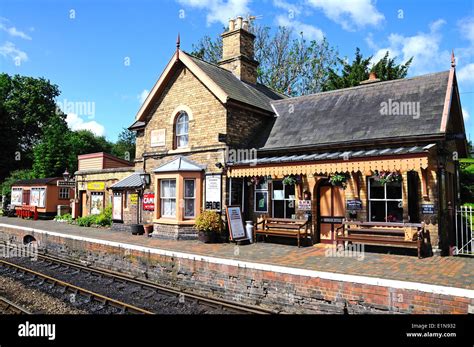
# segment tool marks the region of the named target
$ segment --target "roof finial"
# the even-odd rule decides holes
[[[454,50],[452,50],[451,59],[451,67],[454,67],[452,68],[456,67],[456,61],[454,53]]]
[[[177,59],[179,59],[180,45],[180,33],[178,33],[176,45],[177,49],[176,51],[177,55]]]

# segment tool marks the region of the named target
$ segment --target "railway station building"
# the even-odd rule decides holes
[[[205,62],[181,50],[179,46],[143,104],[130,128],[138,134],[134,174],[140,172],[149,175],[150,181],[142,194],[151,197],[153,207],[142,211],[141,222],[154,224],[154,234],[160,237],[179,239],[196,237],[193,225],[196,218],[204,209],[222,212],[227,204],[241,206],[245,220],[256,221],[259,216],[310,219],[314,242],[334,242],[334,231],[344,219],[379,222],[425,223],[432,249],[447,254],[453,243],[456,208],[459,202],[459,182],[458,159],[467,157],[467,145],[457,82],[454,58],[448,71],[398,80],[382,82],[374,76],[355,87],[291,98],[256,82],[258,62],[254,58],[254,35],[249,31],[247,22],[241,18],[230,21],[229,30],[223,33],[223,59],[216,65]],[[135,190],[140,182],[128,187]]]

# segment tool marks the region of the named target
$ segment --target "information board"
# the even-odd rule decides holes
[[[226,212],[230,236],[231,240],[236,241],[247,239],[246,231],[244,227],[240,206],[226,206]]]

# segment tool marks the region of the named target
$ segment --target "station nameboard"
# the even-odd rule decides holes
[[[75,186],[75,181],[57,181],[57,185],[58,187],[67,188],[74,188]]]
[[[243,222],[241,213],[240,206],[226,206],[226,212],[230,236],[231,240],[236,241],[240,241],[248,238],[247,237]]]

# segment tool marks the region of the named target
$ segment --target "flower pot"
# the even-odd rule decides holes
[[[144,233],[144,229],[143,225],[136,224],[132,224],[131,227],[131,231],[133,235],[143,235]]]
[[[198,236],[199,240],[204,243],[215,243],[217,239],[217,235],[215,232],[209,231],[199,231]]]
[[[152,232],[153,234],[154,227],[153,229],[153,224],[148,224],[144,225],[144,231],[146,236],[149,237]]]

